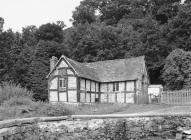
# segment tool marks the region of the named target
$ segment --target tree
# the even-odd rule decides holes
[[[17,56],[20,51],[21,48],[20,47],[17,43],[20,42],[18,36],[11,30],[7,30],[9,31],[2,32],[0,35],[0,80],[1,82],[6,81],[10,81],[14,79],[11,79],[12,67],[14,64],[16,60]]]
[[[173,19],[169,21],[168,30],[167,36],[168,42],[177,48],[181,48],[185,50],[190,51],[191,49],[190,39],[191,31],[191,4],[187,4],[185,5],[181,5],[179,6],[179,10],[177,16],[173,18]]]
[[[36,28],[38,27],[31,25],[33,26],[28,26],[22,29],[22,40],[23,44],[26,44],[32,46],[37,44],[38,42],[37,38],[36,37],[36,33],[38,29]]]
[[[4,19],[0,17],[0,33],[1,33],[3,29]]]
[[[63,22],[61,25],[60,22],[57,23],[59,24],[52,23],[48,23],[40,26],[38,30],[36,32],[36,37],[38,40],[53,41],[60,43],[64,42],[63,41]]]
[[[177,49],[173,51],[172,51],[166,59],[165,62],[165,64],[163,69],[162,78],[165,83],[166,88],[174,90],[179,89],[186,88],[190,88],[191,86],[191,52],[185,52],[185,51],[181,49]]]

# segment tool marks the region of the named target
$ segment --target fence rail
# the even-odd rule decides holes
[[[163,91],[161,95],[161,103],[170,104],[181,104],[179,105],[191,104],[191,89],[182,89],[184,90],[170,91]]]

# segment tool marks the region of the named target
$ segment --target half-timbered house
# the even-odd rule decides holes
[[[90,63],[80,63],[71,59],[67,58],[66,56],[62,56],[59,60],[53,56],[50,60],[50,72],[47,77],[48,79],[48,83],[49,101],[52,102],[78,103],[113,103],[148,103],[148,90],[147,92],[149,82],[144,56],[137,57],[126,59],[119,59],[113,60],[101,61]]]

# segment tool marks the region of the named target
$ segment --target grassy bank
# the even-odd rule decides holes
[[[30,117],[47,116],[60,116],[76,114],[109,114],[117,112],[123,111],[126,109],[126,105],[118,104],[96,104],[88,105],[83,104],[76,106],[78,105],[58,104],[52,104],[44,102],[35,102],[32,97],[33,93],[24,88],[22,88],[18,85],[13,84],[9,83],[4,83],[0,90],[0,120],[16,118]]]

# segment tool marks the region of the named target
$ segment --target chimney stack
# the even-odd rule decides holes
[[[58,58],[54,56],[53,55],[51,59],[50,57],[50,70],[51,72],[58,61]]]

